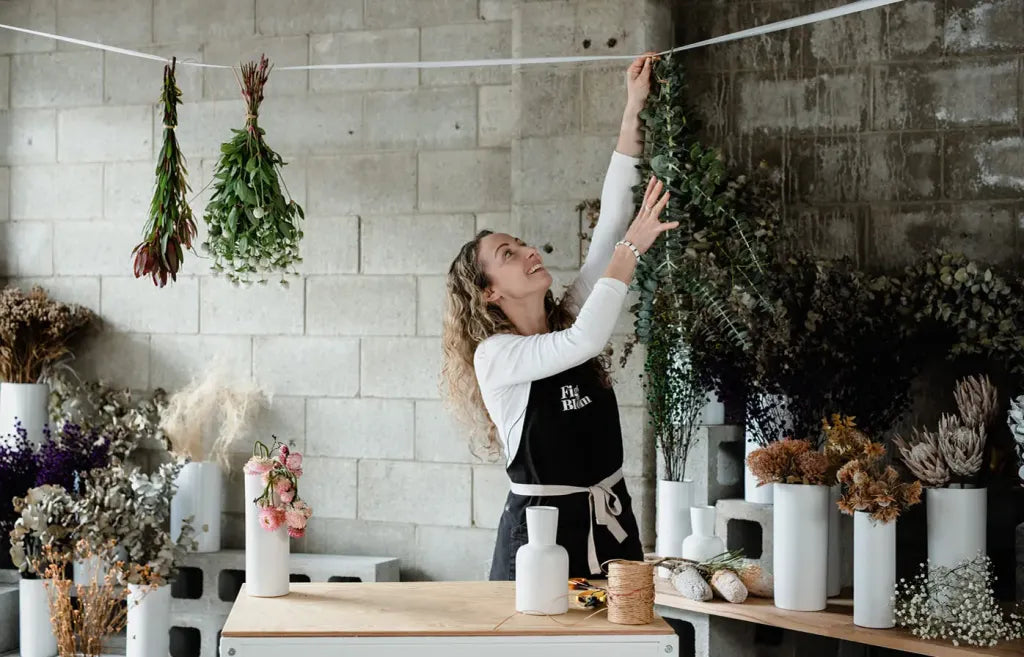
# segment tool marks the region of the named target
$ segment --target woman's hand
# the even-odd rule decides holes
[[[648,52],[634,60],[627,70],[626,78],[627,94],[627,112],[639,113],[643,108],[650,91],[650,81],[653,59],[657,55],[652,52]]]
[[[652,176],[646,189],[642,207],[627,231],[624,239],[632,243],[640,253],[644,253],[649,249],[660,234],[674,228],[678,227],[679,222],[661,222],[660,215],[669,201],[669,192],[662,194],[663,183]]]

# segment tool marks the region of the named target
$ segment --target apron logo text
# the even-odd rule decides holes
[[[575,385],[566,385],[561,387],[561,395],[562,411],[578,410],[591,403],[592,399],[588,396],[579,397],[579,387]]]

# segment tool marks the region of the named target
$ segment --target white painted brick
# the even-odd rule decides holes
[[[403,570],[412,564],[415,553],[415,529],[413,525],[388,522],[369,522],[361,520],[322,518],[315,513],[315,500],[310,500],[314,505],[314,514],[307,525],[306,548],[309,552],[332,554],[386,556],[393,556],[401,560]]]
[[[83,105],[99,105],[102,101],[103,56],[97,52],[68,52],[20,55],[12,57],[10,102],[12,107],[65,107]]]
[[[56,128],[57,122],[55,109],[15,109],[0,111],[0,162],[7,164],[42,164],[55,162],[57,149]]]
[[[63,163],[97,162],[123,160],[137,160],[149,157],[153,154],[153,109],[147,105],[118,107],[96,107],[61,110],[58,114],[58,160]]]
[[[476,231],[488,230],[492,232],[503,232],[515,236],[519,236],[522,231],[518,216],[513,216],[511,212],[491,212],[487,213],[476,213]]]
[[[10,169],[6,167],[0,167],[0,221],[7,221],[10,217]]]
[[[355,519],[357,509],[357,461],[320,457],[313,459],[304,459],[300,495],[313,506],[317,515],[326,518],[340,518]]]
[[[492,21],[512,20],[515,8],[515,3],[511,3],[506,0],[480,0],[479,5],[479,16],[481,20]]]
[[[419,61],[419,29],[399,29],[378,31],[344,32],[335,34],[311,35],[310,40],[311,64]],[[310,72],[310,89],[316,93],[375,89],[398,89],[418,86],[418,71],[414,69],[401,69],[391,70],[382,69],[378,70],[353,70],[349,71],[315,70]]]
[[[471,452],[466,434],[440,400],[416,400],[415,405],[415,457],[417,461],[425,461],[459,463],[473,463],[477,461]]]
[[[325,456],[358,459],[363,458],[386,459],[413,459],[413,436],[414,414],[413,402],[406,400],[362,399],[309,399],[307,403],[307,450],[309,455],[318,457]]]
[[[44,32],[52,33],[56,32],[56,0],[25,0],[16,2],[0,2],[0,22],[6,24]],[[7,53],[45,52],[56,50],[56,42],[51,39],[13,32],[3,29],[0,33],[0,52]]]
[[[283,287],[276,282],[244,288],[235,288],[224,278],[203,277],[201,287],[201,311],[200,320],[203,334],[241,334],[264,335],[299,334],[303,333],[303,281],[294,281],[287,287]]]
[[[53,226],[48,222],[22,222],[16,221],[0,223],[0,275],[13,277],[22,276],[50,276],[53,272]]]
[[[361,241],[362,272],[374,274],[439,274],[447,271],[461,244],[473,237],[474,221],[472,214],[458,215],[416,215],[363,217]]]
[[[254,356],[254,377],[268,392],[292,395],[355,396],[359,389],[359,340],[350,338],[304,337],[259,337],[255,339]]]
[[[102,165],[96,164],[77,165],[43,165],[11,168],[11,218],[16,219],[87,219],[100,217],[102,213]]]
[[[373,0],[366,4],[364,14],[365,25],[371,28],[386,27],[423,26],[449,23],[472,22],[477,18],[477,0]]]
[[[152,335],[150,346],[151,385],[173,391],[183,387],[212,368],[222,371],[231,379],[247,380],[251,377],[252,346],[250,337],[191,335]],[[253,436],[245,436],[251,440]]]
[[[147,159],[146,161],[104,164],[103,183],[103,216],[108,219],[130,220],[134,224],[138,225],[141,232],[144,219],[148,217],[156,179],[155,164]],[[187,162],[186,166],[194,177],[199,171],[198,161],[193,164]],[[193,177],[192,185],[197,185],[200,181]]]
[[[477,96],[475,89],[468,87],[454,87],[441,89],[423,89],[368,93],[365,100],[364,136],[367,144],[381,148],[395,148],[407,146],[428,147],[471,147],[476,144]]]
[[[469,59],[492,59],[507,58],[511,56],[512,22],[508,21],[425,27],[421,30],[421,56],[424,61],[439,61]],[[507,84],[511,82],[511,67],[505,66],[435,69],[424,69],[421,74],[421,83],[430,86],[479,84]]]
[[[366,212],[395,213],[412,211],[416,204],[417,167],[415,153],[390,153],[361,154],[327,158],[312,158],[309,163],[308,184],[308,213],[312,215],[333,216]]]
[[[125,2],[121,0],[57,0],[57,33],[80,39],[118,45],[133,44],[147,44],[152,42],[152,25],[153,21],[152,2]],[[63,43],[58,43],[58,49],[80,49],[82,46]]]
[[[419,206],[421,210],[469,211],[506,210],[510,204],[510,160],[509,151],[504,149],[482,149],[478,150],[419,152]]]
[[[163,62],[108,53],[104,57],[104,101],[109,104],[137,104],[158,103],[161,91]],[[147,52],[165,57],[177,57],[178,63],[175,69],[175,81],[182,94],[183,102],[196,102],[202,98],[203,73],[205,69],[183,65],[185,61],[203,62],[202,46],[197,43],[180,44],[148,46],[143,49]],[[157,104],[157,118],[162,122],[162,107]]]
[[[0,108],[5,109],[9,107],[10,95],[10,57],[0,57]]]
[[[272,395],[263,411],[256,418],[251,435],[242,436],[236,443],[232,443],[232,449],[239,449],[251,455],[254,439],[273,440],[274,436],[304,454],[307,448],[305,410],[306,406],[306,399],[302,397],[290,397],[282,395]]]
[[[359,218],[355,216],[332,217],[308,216],[303,226],[304,237],[300,245],[300,254],[303,260],[298,269],[303,274],[347,274],[359,272]]]
[[[560,203],[540,205],[515,205],[513,213],[522,231],[520,237],[527,243],[538,248],[545,264],[553,268],[576,269],[581,265],[580,257],[579,212],[575,209],[578,202],[566,201]]]
[[[496,529],[506,501],[509,490],[509,478],[503,465],[475,465],[473,469],[473,520],[476,527]]]
[[[204,46],[204,59],[212,63],[239,65],[243,62],[258,61],[261,54],[265,54],[275,67],[290,66],[302,66],[308,63],[309,40],[307,35],[282,37],[249,37],[242,39],[212,40]],[[204,99],[240,99],[240,92],[236,78],[232,70],[207,68],[204,72]],[[267,91],[271,98],[293,95],[305,95],[308,85],[308,71],[276,71],[272,69],[267,84]],[[268,129],[268,135],[274,135]]]
[[[589,134],[606,132],[617,133],[620,127],[626,99],[624,74],[621,65],[610,68],[602,69],[589,69],[582,71],[582,128],[584,133]]]
[[[39,286],[46,290],[49,297],[63,303],[82,305],[94,311],[98,311],[100,304],[100,278],[76,276],[72,277],[20,278],[14,281],[20,289],[28,290],[35,286]]]
[[[624,474],[628,476],[654,476],[654,442],[647,427],[648,423],[646,411],[643,406],[630,406],[620,405],[619,410],[624,454],[623,463]]]
[[[580,128],[580,72],[574,69],[560,69],[544,67],[535,67],[516,73],[516,85],[520,92],[518,127],[518,135],[524,137],[576,135]]]
[[[256,26],[258,34],[269,35],[286,35],[345,31],[362,28],[363,0],[256,0]]]
[[[105,321],[118,330],[145,333],[196,333],[198,329],[198,297],[199,287],[197,278],[179,276],[177,282],[169,283],[163,288],[156,287],[150,279],[138,279],[129,276],[104,278],[102,282],[101,312]]]
[[[644,349],[642,345],[635,346],[625,368],[618,366],[626,338],[622,336],[614,336],[610,342],[613,348],[612,363],[612,375],[617,399],[620,404],[642,406],[647,402],[643,388],[644,358]]]
[[[149,389],[149,346],[150,336],[110,331],[103,331],[86,339],[85,343],[78,348],[73,366],[78,374],[85,380],[101,381],[118,388],[123,387],[142,390]]]
[[[343,277],[310,277],[307,281],[306,316],[306,332],[310,335],[413,335],[416,331],[416,283],[414,278],[393,276],[386,277],[347,276]]]
[[[394,397],[432,399],[439,397],[438,386],[441,363],[441,352],[440,341],[435,338],[362,338],[361,371],[362,395],[368,397]]]
[[[222,0],[212,3],[207,0],[155,0],[154,9],[154,40],[158,42],[171,42],[197,40],[207,41],[250,36],[254,33],[255,9],[253,0]],[[237,62],[217,62],[225,64],[237,64]]]
[[[359,464],[358,518],[366,520],[382,520],[456,526],[469,526],[471,519],[471,467],[462,465],[434,464],[398,461],[361,460]]]
[[[509,85],[501,86],[483,86],[479,88],[479,110],[478,144],[482,147],[499,147],[508,146],[515,134],[516,123],[518,116],[518,108],[514,103],[513,87]]]
[[[267,132],[270,145],[281,153],[306,154],[329,154],[351,150],[362,143],[362,94],[348,94],[269,97],[260,112],[260,124]]]
[[[416,331],[417,335],[432,336],[440,336],[442,332],[443,319],[446,296],[446,276],[419,276],[417,280],[417,322]]]
[[[61,222],[54,231],[54,248],[56,256],[54,262],[54,273],[58,275],[103,275],[132,276],[132,250],[141,240],[142,217],[137,223],[100,221],[86,222]]]
[[[486,529],[425,526],[417,526],[416,531],[416,558],[415,571],[409,579],[422,579],[442,581],[474,581],[487,580],[495,542],[495,531]]]
[[[560,200],[578,202],[583,199],[599,197],[603,181],[614,146],[613,138],[603,137],[555,137],[522,139],[513,167],[515,183],[513,187],[518,203],[530,203]],[[558,167],[537,166],[542,162],[558,162]]]

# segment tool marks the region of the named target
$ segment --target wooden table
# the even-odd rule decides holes
[[[664,657],[678,654],[678,640],[670,626],[658,617],[649,625],[634,626],[609,623],[606,613],[571,608],[567,615],[555,617],[531,616],[514,614],[514,582],[422,582],[418,583],[292,583],[290,595],[277,598],[248,597],[243,585],[221,633],[220,654],[227,657],[320,657],[329,655],[395,657],[412,653],[450,657],[524,657],[564,657],[575,654],[590,657]]]
[[[816,612],[798,612],[776,608],[771,600],[750,597],[744,604],[733,604],[718,600],[707,602],[692,601],[678,594],[667,579],[658,579],[656,585],[656,609],[660,609],[664,615],[670,616],[669,609],[676,609],[745,621],[854,642],[935,657],[975,657],[982,655],[993,657],[1021,657],[1024,653],[1024,641],[1004,643],[991,648],[955,647],[950,642],[922,640],[901,629],[878,630],[853,625],[853,599],[833,598],[825,610]]]

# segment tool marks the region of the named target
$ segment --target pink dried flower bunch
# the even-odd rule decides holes
[[[287,526],[289,535],[293,538],[299,538],[305,535],[306,525],[312,514],[312,507],[298,496],[298,480],[302,473],[302,455],[289,449],[287,445],[280,443],[274,435],[274,444],[269,448],[261,441],[256,441],[252,456],[243,468],[246,475],[261,475],[264,486],[262,494],[253,501],[259,508],[259,523],[269,531],[275,531],[283,525]]]
[[[830,483],[828,475],[830,470],[829,458],[815,448],[810,441],[797,439],[786,439],[772,442],[766,446],[752,452],[746,459],[752,473],[758,480],[760,485],[771,483],[818,485]]]

